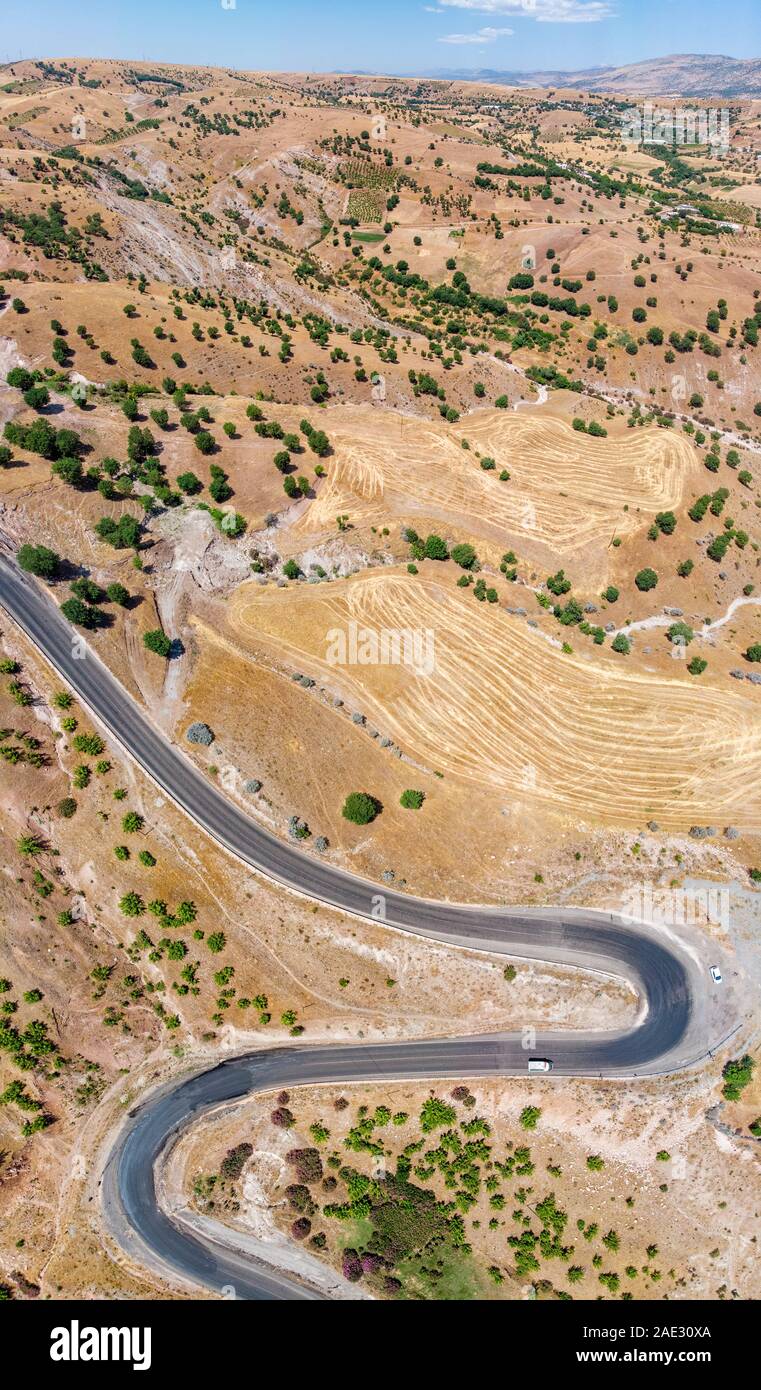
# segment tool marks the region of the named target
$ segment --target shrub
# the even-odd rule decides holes
[[[177,477],[177,486],[181,492],[187,495],[194,495],[202,490],[203,485],[200,479],[191,471],[187,471]]]
[[[635,576],[635,584],[640,591],[646,592],[655,588],[658,582],[658,577],[655,571],[650,568],[646,567]]]
[[[420,809],[425,799],[424,792],[412,789],[407,789],[402,794],[400,800],[401,806],[408,809]]]
[[[165,658],[169,656],[172,645],[171,640],[161,629],[147,631],[143,636],[143,642],[145,647],[150,651]]]
[[[22,391],[28,391],[34,384],[35,378],[29,371],[21,367],[15,367],[10,370],[6,377],[7,384]]]
[[[87,605],[77,598],[72,597],[62,603],[61,612],[70,622],[89,630],[93,630],[102,625],[104,619],[98,609]]]
[[[124,895],[120,901],[119,908],[123,915],[130,917],[137,917],[143,914],[145,907],[143,900],[136,892],[132,891]]]
[[[425,542],[424,551],[425,558],[440,560],[445,560],[449,558],[449,553],[446,544],[441,537],[431,533]]]
[[[622,654],[629,654],[631,647],[629,640],[625,637],[623,633],[619,633],[613,640],[611,645],[613,651]]]
[[[755,1064],[753,1058],[747,1054],[740,1059],[734,1059],[727,1062],[722,1070],[722,1078],[724,1082],[722,1093],[726,1100],[733,1101],[740,1099],[742,1092],[752,1081]]]
[[[26,544],[19,548],[17,557],[20,567],[24,570],[46,579],[55,579],[60,570],[60,558],[55,552],[41,545],[37,546]]]
[[[227,1152],[220,1166],[220,1176],[227,1181],[236,1181],[241,1175],[246,1162],[253,1153],[253,1145],[248,1142],[242,1142]]]
[[[687,645],[694,639],[694,632],[690,625],[683,621],[674,623],[668,628],[667,635],[668,639],[672,644]]]
[[[330,443],[326,434],[320,430],[313,430],[308,437],[309,448],[320,457],[325,457],[330,451]]]
[[[342,812],[344,818],[355,824],[362,825],[372,822],[382,809],[380,802],[375,798],[364,792],[354,792],[347,796]]]
[[[100,737],[96,734],[78,734],[73,740],[73,745],[76,751],[92,756],[97,756],[104,751],[104,744]]]
[[[461,543],[453,547],[451,554],[451,558],[462,568],[468,570],[472,568],[476,560],[476,552],[473,546],[467,543]]]
[[[71,585],[71,591],[74,596],[85,602],[92,604],[97,604],[102,602],[105,596],[103,591],[98,584],[87,578],[83,577],[74,581]]]
[[[186,738],[190,743],[208,747],[213,743],[215,736],[212,730],[205,723],[199,722],[194,722],[188,729],[186,733]]]
[[[519,1117],[519,1123],[524,1130],[534,1130],[541,1115],[541,1109],[537,1107],[527,1106],[522,1111]]]

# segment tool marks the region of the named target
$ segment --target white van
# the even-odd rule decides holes
[[[533,1073],[537,1072],[546,1073],[552,1071],[552,1062],[546,1059],[534,1058],[528,1059],[528,1072]]]

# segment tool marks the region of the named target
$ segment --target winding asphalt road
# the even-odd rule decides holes
[[[0,603],[69,685],[102,726],[209,836],[244,863],[294,892],[389,926],[446,943],[579,967],[624,979],[639,996],[637,1025],[627,1031],[603,1033],[572,1031],[534,1034],[530,1053],[553,1060],[553,1075],[633,1076],[675,1070],[695,1060],[702,1047],[704,989],[700,970],[675,940],[646,926],[577,908],[519,912],[416,898],[366,881],[276,837],[255,823],[164,737],[88,646],[82,657],[77,635],[47,595],[7,560],[0,557]],[[263,1298],[315,1297],[304,1285],[210,1240],[202,1243],[173,1222],[160,1207],[154,1184],[154,1166],[176,1134],[209,1108],[256,1090],[320,1082],[526,1074],[528,1050],[521,1033],[364,1046],[299,1044],[241,1056],[157,1093],[131,1114],[104,1172],[103,1201],[112,1229],[132,1254],[141,1251],[190,1280],[217,1289],[234,1285],[238,1297]]]

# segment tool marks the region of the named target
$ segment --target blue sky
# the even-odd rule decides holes
[[[337,69],[417,73],[442,68],[565,69],[631,62],[672,53],[726,53],[736,57],[761,57],[761,8],[757,0],[630,0],[386,0],[97,0],[76,0],[68,6],[56,0],[5,0],[6,12],[0,32],[0,58],[59,56],[116,57],[209,64],[254,69],[325,71]]]

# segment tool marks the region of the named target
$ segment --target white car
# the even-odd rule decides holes
[[[552,1062],[546,1059],[534,1058],[528,1059],[528,1069],[529,1073],[536,1072],[546,1073],[552,1071]]]
[[[710,967],[710,974],[714,983],[718,984],[722,983],[723,977],[721,972],[717,965]]]

